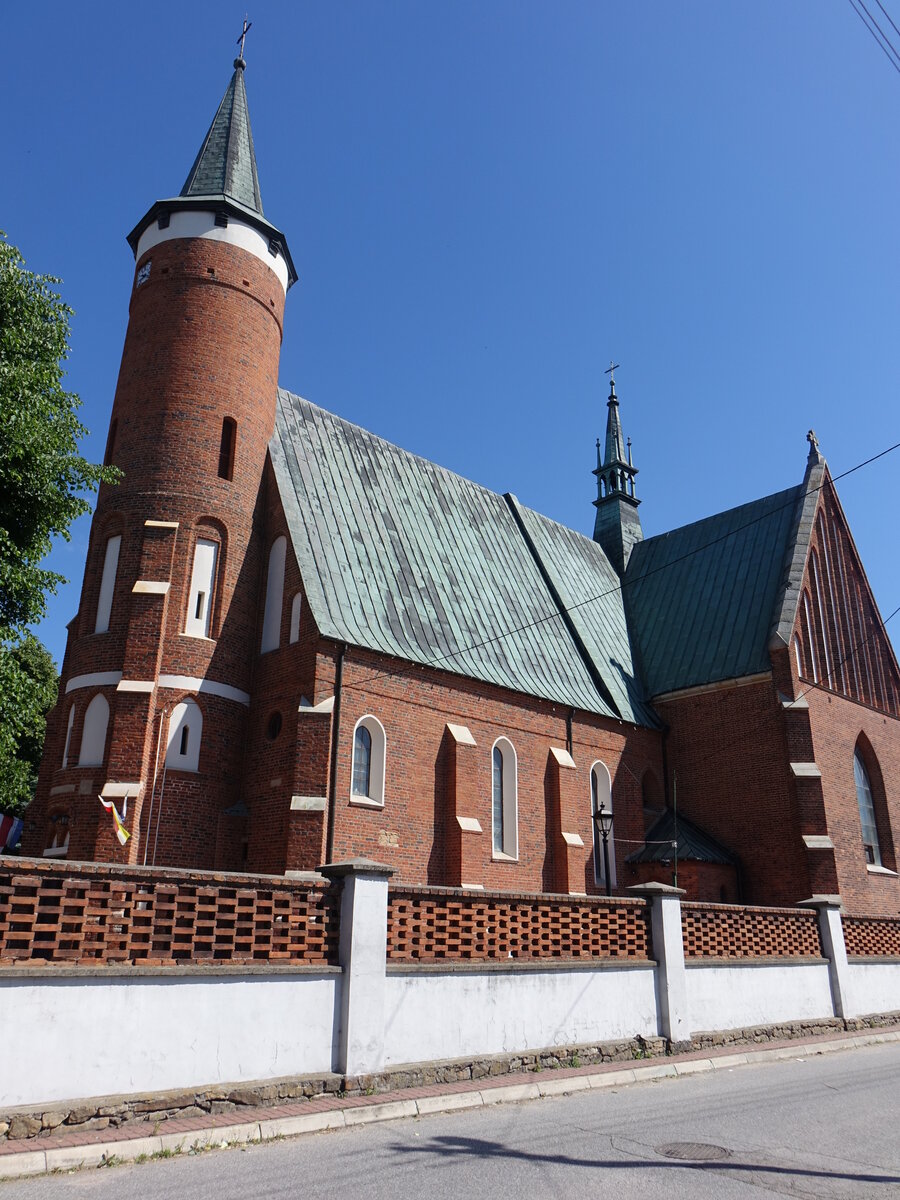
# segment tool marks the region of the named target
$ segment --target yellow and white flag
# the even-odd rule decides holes
[[[118,811],[113,801],[104,799],[101,795],[98,798],[105,809],[111,812],[115,826],[116,835],[120,844],[124,846],[131,836],[130,832],[126,830]],[[127,814],[127,806],[125,810]]]

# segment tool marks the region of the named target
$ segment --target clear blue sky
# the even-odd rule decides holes
[[[605,426],[606,365],[615,356],[623,425],[633,441],[644,533],[654,534],[801,481],[811,425],[835,475],[900,439],[896,386],[900,375],[899,78],[845,0],[678,0],[677,4],[634,0],[488,0],[282,3],[257,0],[248,39],[246,79],[266,217],[285,231],[301,278],[288,297],[281,384],[408,448],[590,534],[595,439]],[[83,397],[87,455],[101,458],[122,347],[134,264],[124,236],[155,199],[177,194],[228,82],[243,10],[212,2],[167,5],[33,3],[4,8],[2,225],[33,269],[57,274],[75,311],[68,385]],[[883,616],[900,603],[897,509],[899,451],[837,485]],[[73,581],[54,598],[38,633],[61,661],[66,623],[76,612],[89,524],[85,517],[51,561]],[[900,0],[883,1],[900,25]]]

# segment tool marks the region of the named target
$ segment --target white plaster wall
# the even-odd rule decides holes
[[[385,997],[385,1065],[512,1052],[657,1033],[657,1011],[653,967],[624,969],[580,970],[563,969],[505,972],[426,972],[387,975]]]
[[[829,1018],[834,1016],[827,963],[802,964],[793,965],[773,964],[688,967],[686,971],[688,1026],[692,1032],[719,1030],[808,1018]]]
[[[332,1069],[335,1011],[341,979],[336,975],[225,975],[203,978],[195,976],[38,980],[30,978],[0,980],[0,1028],[5,1029],[0,1067],[0,1106],[37,1105],[49,1101],[256,1080]]]
[[[850,1003],[850,1015],[857,1016],[892,1012],[900,1010],[900,962],[868,963],[861,963],[850,960],[848,964]]]
[[[226,242],[239,247],[254,255],[275,273],[286,294],[288,284],[288,269],[285,259],[280,252],[275,256],[269,253],[269,239],[254,227],[243,223],[234,214],[229,212],[228,226],[216,226],[214,211],[190,210],[171,213],[169,226],[160,230],[156,221],[152,222],[140,237],[134,261],[139,260],[146,251],[165,241],[182,238],[201,238]]]

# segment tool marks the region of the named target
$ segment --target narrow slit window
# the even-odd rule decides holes
[[[218,547],[216,542],[206,539],[198,539],[195,547],[187,618],[184,632],[189,636],[202,637],[210,637],[212,611],[212,599],[216,567]]]
[[[188,752],[189,738],[189,726],[185,724],[181,729],[180,748],[179,752],[181,756],[186,756]]]
[[[223,420],[220,447],[218,470],[218,476],[229,481],[233,480],[235,447],[236,441],[236,421],[232,418],[226,416]]]
[[[117,535],[108,539],[106,544],[94,633],[106,633],[109,628],[114,592],[115,583],[121,540],[121,536]]]

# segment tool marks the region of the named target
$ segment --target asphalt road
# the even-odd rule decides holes
[[[517,1200],[538,1197],[692,1200],[760,1198],[765,1194],[811,1197],[900,1197],[900,1044],[886,1044],[797,1061],[781,1061],[539,1101],[386,1123],[255,1146],[21,1180],[0,1185],[0,1199],[43,1200],[84,1196],[113,1200],[236,1200],[362,1196],[376,1200],[442,1200],[461,1197],[502,1196]]]

